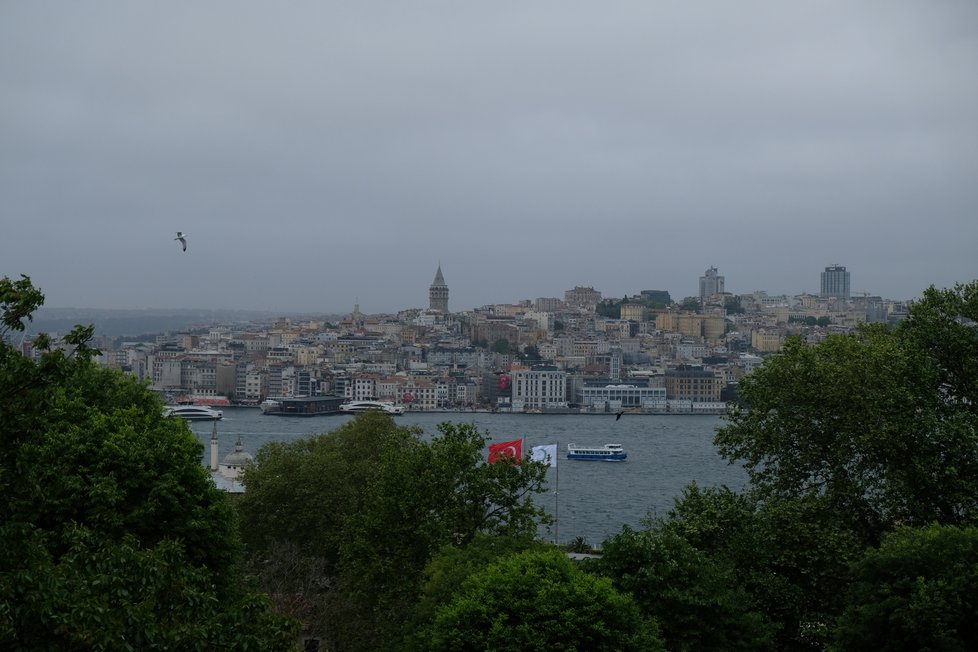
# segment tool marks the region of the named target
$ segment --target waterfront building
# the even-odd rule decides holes
[[[824,298],[832,297],[837,299],[848,300],[850,297],[850,275],[845,266],[837,265],[826,266],[826,268],[821,274],[821,285],[820,296]]]
[[[629,383],[594,385],[585,384],[581,389],[581,404],[588,411],[607,411],[612,412],[624,409],[638,409],[650,411],[663,411],[666,407],[666,387],[652,387],[646,383],[629,382]]]
[[[348,398],[359,401],[366,400],[372,400],[378,398],[377,382],[377,378],[373,376],[357,376],[349,386],[350,394]]]
[[[681,365],[675,368],[667,370],[665,374],[665,387],[667,398],[695,403],[702,402],[719,402],[723,386],[722,379],[713,372],[705,369],[701,366]]]
[[[437,392],[437,386],[429,380],[421,377],[411,376],[406,381],[402,387],[403,393],[401,399],[404,404],[408,405],[410,410],[433,410],[438,407]]]
[[[552,365],[537,365],[529,369],[518,369],[513,371],[511,380],[512,396],[511,404],[514,410],[553,408],[562,408],[567,407],[567,374]]]

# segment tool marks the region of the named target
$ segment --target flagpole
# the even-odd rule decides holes
[[[554,541],[555,545],[559,545],[559,470],[560,466],[557,459],[554,460],[555,472],[555,539]],[[556,441],[556,454],[559,458],[559,440]]]

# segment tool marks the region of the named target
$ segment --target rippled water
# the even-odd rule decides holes
[[[524,451],[535,445],[559,443],[558,467],[548,470],[549,491],[537,500],[552,515],[557,511],[560,522],[543,536],[551,540],[556,533],[562,543],[579,536],[596,545],[628,524],[636,528],[649,513],[665,515],[684,486],[694,481],[703,486],[725,485],[739,490],[747,479],[742,467],[728,465],[717,453],[712,442],[715,428],[722,424],[722,417],[706,415],[626,415],[616,421],[614,415],[533,415],[477,413],[409,413],[397,418],[397,423],[421,426],[427,436],[435,435],[437,424],[446,421],[472,423],[498,441],[524,437]],[[221,458],[230,451],[239,434],[246,450],[254,454],[267,441],[286,441],[307,435],[332,431],[351,418],[348,414],[307,418],[263,416],[257,409],[225,408],[225,419],[217,423]],[[628,461],[620,463],[566,460],[566,445],[570,443],[597,445],[621,442],[628,454]],[[190,425],[200,441],[208,447],[213,422],[197,422]],[[204,459],[209,462],[209,448],[205,448]]]

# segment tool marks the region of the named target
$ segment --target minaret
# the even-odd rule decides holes
[[[449,289],[444,280],[441,268],[439,263],[435,278],[429,289],[429,306],[430,310],[437,311],[448,315],[448,305]]]
[[[211,453],[210,470],[215,473],[218,469],[218,438],[217,433],[216,422],[215,420],[213,427],[211,438]]]

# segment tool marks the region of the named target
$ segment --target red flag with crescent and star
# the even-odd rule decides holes
[[[501,442],[488,445],[488,463],[491,464],[504,459],[510,459],[514,463],[519,463],[522,457],[522,449],[523,439],[516,439],[516,440]]]

